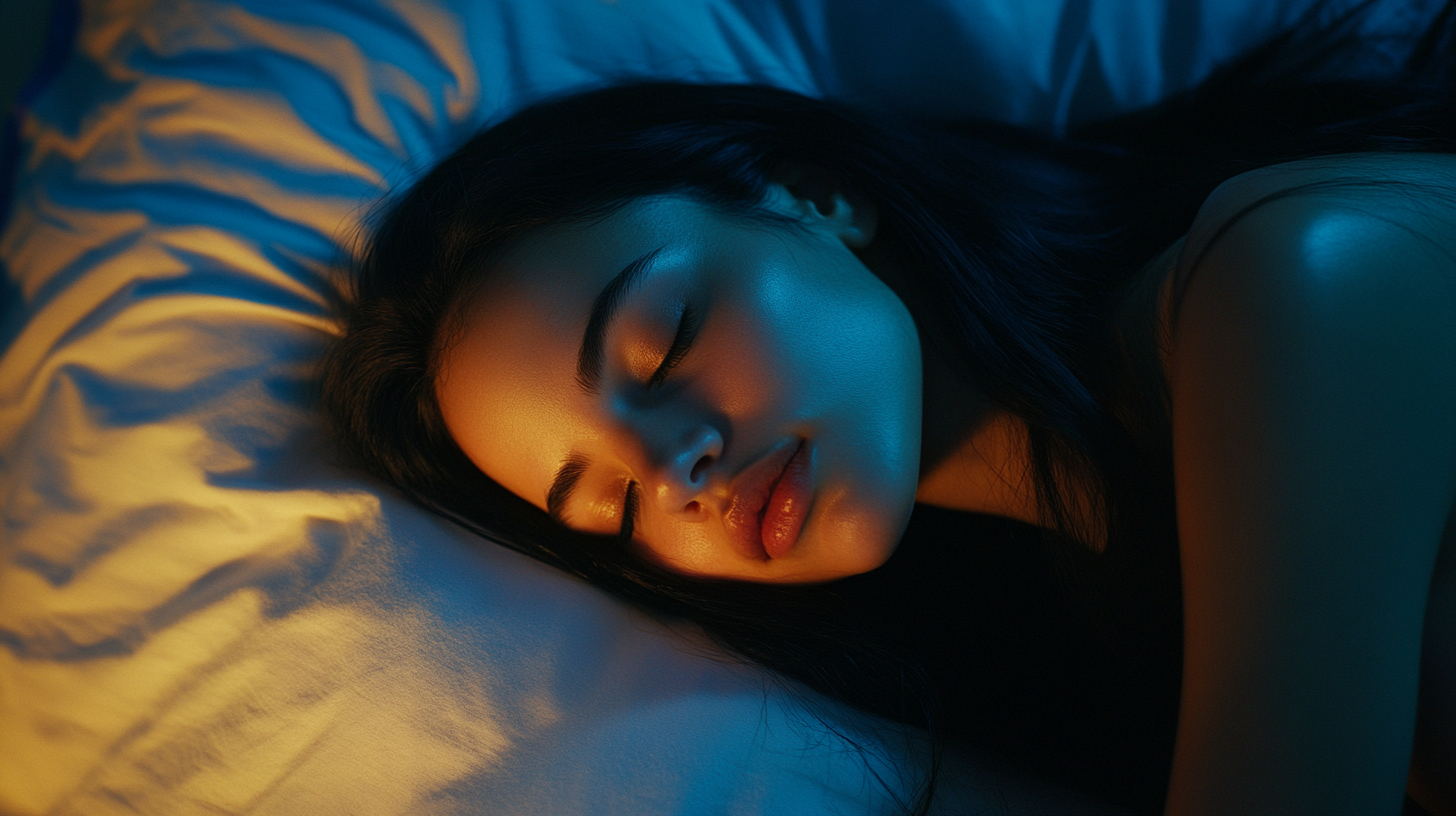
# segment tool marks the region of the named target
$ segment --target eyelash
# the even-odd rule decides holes
[[[639,501],[640,485],[635,481],[630,481],[627,487],[623,510],[623,523],[617,538],[626,543],[631,540],[635,529],[636,518]]]
[[[697,334],[701,324],[697,312],[689,305],[684,305],[677,330],[671,345],[658,368],[648,380],[647,386],[649,390],[660,387],[674,368],[678,365],[688,352]]]
[[[660,365],[648,380],[647,388],[651,390],[661,387],[671,372],[686,355],[696,337],[701,324],[697,312],[685,303],[674,338]],[[635,528],[637,512],[640,501],[640,485],[635,481],[629,481],[623,507],[623,523],[617,538],[623,541],[630,541]]]

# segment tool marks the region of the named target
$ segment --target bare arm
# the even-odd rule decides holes
[[[1375,204],[1390,197],[1349,192],[1293,196],[1258,206],[1203,249],[1185,295],[1168,362],[1185,606],[1185,667],[1179,727],[1167,810],[1171,814],[1290,813],[1399,813],[1411,753],[1425,599],[1445,519],[1456,492],[1456,262],[1447,249],[1409,229],[1420,217]],[[1220,191],[1237,204],[1239,189]]]

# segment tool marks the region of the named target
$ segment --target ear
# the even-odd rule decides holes
[[[770,184],[776,188],[770,204],[779,211],[794,215],[810,224],[830,231],[852,249],[866,249],[874,240],[877,224],[877,208],[868,198],[849,188],[834,174],[821,168],[796,162],[783,162],[770,177]]]

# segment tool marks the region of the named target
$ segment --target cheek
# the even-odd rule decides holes
[[[652,524],[644,525],[642,540],[653,544],[634,543],[640,556],[669,570],[690,575],[707,575],[721,573],[726,566],[737,560],[726,556],[723,542],[715,539],[708,524],[675,524],[655,516]]]
[[[811,395],[831,396],[825,389],[844,390],[866,380],[881,381],[898,376],[911,365],[918,377],[918,343],[913,322],[898,299],[866,270],[846,270],[841,275],[796,273],[771,276],[736,302],[726,303],[721,321],[725,355],[721,369],[736,376],[735,391],[745,408],[775,397],[774,392],[804,391]]]
[[[715,372],[713,402],[728,416],[740,421],[749,421],[755,418],[773,415],[788,406],[789,392],[788,382],[791,378],[782,358],[764,346],[763,338],[749,335],[727,338],[723,364]]]
[[[794,383],[800,376],[796,362],[786,351],[783,328],[762,311],[739,303],[721,301],[712,308],[694,349],[689,355],[693,390],[717,410],[737,424],[779,415],[790,406]]]
[[[809,411],[848,414],[885,434],[899,433],[898,425],[914,420],[918,431],[920,380],[919,342],[914,323],[898,298],[875,279],[855,287],[815,291],[798,300],[792,313],[780,321],[777,342],[785,382],[800,392]]]
[[[885,288],[865,287],[857,297],[829,301],[798,359],[813,370],[813,390],[805,394],[805,404],[820,417],[819,429],[822,487],[814,545],[849,575],[879,567],[893,552],[913,507],[919,476],[922,409],[922,376],[919,339],[913,320],[899,299]]]
[[[750,422],[758,418],[804,424],[805,432],[835,432],[865,446],[869,459],[903,472],[906,449],[913,449],[918,466],[921,374],[919,341],[914,322],[900,300],[866,270],[831,269],[819,279],[807,274],[769,276],[762,285],[717,306],[710,344],[705,342],[703,362],[705,396],[731,418]]]

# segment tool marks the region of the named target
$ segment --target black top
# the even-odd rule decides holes
[[[884,617],[885,632],[929,669],[941,712],[940,733],[1043,778],[1146,812],[1162,812],[1171,764],[1181,673],[1181,603],[1174,541],[1151,542],[1104,555],[1036,527],[1008,519],[917,505],[903,542],[875,580],[858,588]]]

